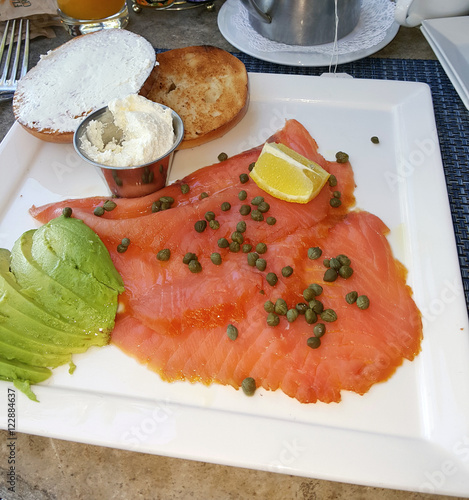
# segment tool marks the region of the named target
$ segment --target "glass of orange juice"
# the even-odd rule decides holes
[[[80,35],[108,28],[123,28],[128,24],[129,16],[126,0],[57,0],[58,13],[66,30],[73,36]]]

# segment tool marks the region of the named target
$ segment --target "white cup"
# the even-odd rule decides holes
[[[449,17],[464,15],[469,14],[469,0],[396,0],[395,19],[401,26],[412,27],[419,25],[425,19]]]

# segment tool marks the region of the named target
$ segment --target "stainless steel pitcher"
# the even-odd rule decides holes
[[[335,0],[240,0],[248,10],[250,22],[254,30],[263,36],[272,40],[290,45],[297,45],[308,46],[334,42],[336,27],[336,15]],[[356,26],[360,17],[361,5],[361,0],[337,0],[337,16],[338,20],[337,33],[338,40],[351,32]]]

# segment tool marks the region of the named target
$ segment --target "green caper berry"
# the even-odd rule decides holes
[[[99,216],[99,217],[103,215],[105,211],[103,207],[101,206],[99,206],[95,208],[93,213],[94,213],[95,216]]]
[[[338,272],[341,277],[345,279],[347,279],[351,277],[353,273],[353,269],[349,266],[341,266]]]
[[[330,266],[330,259],[327,258],[323,260],[323,263],[324,267],[329,268]]]
[[[156,213],[156,212],[160,211],[161,206],[161,202],[158,201],[154,201],[151,206],[151,209],[152,213]]]
[[[323,279],[326,282],[332,282],[336,280],[338,276],[338,272],[334,269],[330,268],[325,271]]]
[[[273,326],[277,326],[279,324],[280,320],[279,316],[272,312],[269,312],[266,319],[267,325],[273,327]]]
[[[305,300],[309,302],[309,301],[314,299],[316,295],[312,289],[308,287],[303,292],[303,296]]]
[[[274,308],[274,312],[279,315],[286,315],[288,308],[286,301],[283,299],[280,298],[276,300]]]
[[[339,198],[337,199],[341,198],[341,192],[339,191],[334,191],[333,193],[333,197],[335,198]]]
[[[255,209],[251,211],[251,218],[254,220],[259,222],[264,220],[264,215],[259,210]]]
[[[251,208],[250,205],[242,205],[239,210],[240,214],[244,216],[249,214],[251,212]]]
[[[331,207],[336,208],[338,208],[342,203],[340,199],[334,197],[330,199],[330,203]]]
[[[240,182],[243,183],[243,184],[248,182],[249,181],[249,177],[248,174],[244,173],[243,173],[239,175]]]
[[[261,242],[256,245],[256,252],[260,254],[262,254],[266,252],[267,250],[267,246],[266,244]]]
[[[161,206],[160,209],[162,210],[166,210],[171,208],[171,203],[167,202],[163,202],[162,204],[161,202]]]
[[[316,322],[317,320],[317,315],[312,309],[308,308],[305,312],[305,319],[308,324],[312,324]]]
[[[256,261],[255,265],[258,270],[260,271],[264,271],[266,268],[267,264],[265,259],[259,258]]]
[[[242,248],[242,252],[244,253],[248,253],[251,252],[252,248],[252,245],[250,244],[243,244]]]
[[[117,206],[117,205],[114,201],[110,200],[106,200],[103,205],[104,210],[109,211],[110,211],[114,210]]]
[[[266,280],[270,286],[275,286],[278,281],[278,278],[276,274],[272,272],[269,272],[266,276]]]
[[[220,254],[221,253],[215,252],[213,253],[212,253],[210,257],[213,264],[217,265],[221,265],[222,261],[222,258]]]
[[[270,209],[270,205],[266,202],[264,201],[260,203],[257,208],[261,213],[265,213],[269,211]]]
[[[238,194],[238,199],[241,201],[243,201],[247,199],[247,192],[245,190],[241,190]]]
[[[276,222],[276,218],[272,217],[267,217],[266,221],[268,225],[275,225]]]
[[[227,327],[227,335],[230,340],[236,340],[238,336],[238,330],[234,325],[230,324]]]
[[[281,273],[283,277],[290,277],[293,273],[293,268],[290,266],[286,266],[282,268]]]
[[[198,220],[194,225],[195,230],[199,233],[201,233],[206,229],[207,225],[207,221],[205,220]]]
[[[329,322],[333,322],[337,320],[337,315],[335,311],[331,309],[325,309],[320,315],[321,319],[324,321]]]
[[[321,342],[320,338],[314,336],[307,339],[307,346],[313,349],[319,348],[321,344]]]
[[[220,162],[222,161],[226,161],[228,159],[228,155],[225,153],[223,152],[219,154],[218,157],[217,157]]]
[[[353,304],[357,301],[358,295],[359,294],[355,291],[353,291],[346,294],[345,299],[348,304]]]
[[[185,183],[182,183],[180,187],[182,194],[186,194],[189,193],[190,189],[189,185]]]
[[[213,220],[209,221],[209,227],[214,230],[216,230],[220,228],[220,223],[216,220]]]
[[[128,246],[120,244],[117,247],[117,252],[120,253],[124,253],[128,248]]]
[[[340,254],[336,257],[338,261],[339,259],[340,264],[344,266],[350,266],[351,262],[351,261],[347,256],[343,254]]]
[[[297,303],[295,306],[300,315],[301,313],[303,316],[308,308],[308,306],[306,303],[302,302],[301,303]]]
[[[202,192],[199,197],[201,200],[207,198],[209,196],[207,192]]]
[[[356,302],[359,309],[364,310],[368,308],[370,304],[369,298],[365,295],[358,296]]]
[[[290,323],[294,322],[298,317],[299,314],[297,310],[295,309],[290,309],[287,311],[286,318],[287,316],[287,321]]]
[[[349,161],[349,156],[348,154],[341,151],[335,154],[337,163],[345,163]]]
[[[229,250],[234,253],[236,253],[240,251],[240,245],[237,241],[233,241],[229,243]]]
[[[202,271],[202,267],[199,261],[194,259],[195,260],[191,260],[188,265],[189,270],[193,273],[199,273]]]
[[[62,215],[66,218],[70,218],[72,214],[72,208],[70,207],[64,207],[62,211]]]
[[[223,202],[221,205],[221,210],[224,211],[229,211],[231,208],[231,204],[228,202]]]
[[[318,247],[312,247],[308,249],[308,258],[312,260],[315,260],[319,258],[322,254],[322,250]]]
[[[256,390],[256,384],[255,380],[251,377],[247,377],[242,381],[242,385],[241,386],[243,391],[245,395],[250,396],[254,395],[254,394]]]
[[[215,213],[212,211],[207,211],[204,215],[205,220],[209,222],[215,219]]]
[[[157,253],[156,258],[160,261],[168,261],[170,258],[171,253],[169,249],[164,249],[162,250],[161,250]]]
[[[275,306],[273,302],[269,300],[264,303],[264,310],[269,313],[274,312],[275,308]]]
[[[255,166],[255,162],[253,162],[249,164],[248,169],[250,171],[252,171]]]
[[[318,324],[314,326],[313,331],[314,335],[319,338],[323,336],[325,334],[326,330],[326,326],[322,323],[318,323]]]
[[[370,139],[373,144],[379,144],[379,142],[380,142],[378,137],[376,136],[372,136],[371,139]]]
[[[246,230],[247,226],[245,221],[241,221],[239,222],[238,222],[236,227],[236,231],[240,233],[244,233]]]
[[[259,256],[258,254],[254,252],[250,252],[249,254],[248,252],[247,259],[248,265],[253,266],[253,268],[256,264],[256,262],[259,258]]]
[[[175,200],[174,199],[173,197],[169,196],[162,196],[164,197],[160,197],[159,200],[162,203],[166,203],[173,204]]]
[[[337,272],[341,265],[339,260],[335,258],[331,258],[329,262],[329,266],[330,268],[336,270]]]
[[[324,308],[322,302],[316,299],[312,299],[314,300],[309,301],[309,306],[316,314],[320,314],[323,312]]]
[[[264,197],[260,196],[257,196],[252,199],[251,204],[257,206],[262,202],[264,201]]]
[[[244,241],[244,238],[242,233],[238,231],[236,231],[232,233],[231,237],[232,241],[236,242],[241,245]]]
[[[130,239],[125,237],[125,238],[122,239],[121,242],[122,245],[128,247],[130,244]]]
[[[197,260],[197,258],[196,254],[191,252],[187,252],[184,256],[182,260],[183,263],[187,265],[192,260]]]
[[[333,174],[329,176],[328,182],[331,187],[335,187],[337,184],[337,178]]]
[[[225,238],[220,238],[217,243],[219,248],[227,248],[229,247],[229,243],[227,239]]]
[[[318,285],[320,284],[313,283],[308,286],[311,290],[313,290],[315,296],[318,296],[322,294],[323,290],[322,286]]]

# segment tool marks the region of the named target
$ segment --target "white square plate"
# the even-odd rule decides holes
[[[425,84],[330,77],[250,74],[251,103],[244,120],[224,137],[199,148],[177,152],[171,175],[173,180],[214,161],[222,150],[230,156],[263,142],[283,125],[286,118],[297,118],[318,142],[321,153],[330,160],[340,150],[348,152],[355,172],[357,206],[381,217],[391,230],[389,238],[395,255],[409,269],[408,282],[425,321],[422,351],[413,363],[405,362],[388,382],[376,385],[364,396],[344,392],[342,403],[303,405],[279,392],[258,391],[252,399],[230,388],[216,385],[209,387],[181,382],[168,384],[111,345],[74,357],[78,369],[70,376],[67,367],[57,368],[50,380],[34,388],[41,403],[33,403],[19,393],[17,399],[18,431],[105,446],[359,484],[456,495],[469,495],[469,349],[468,320],[429,87]],[[0,147],[3,182],[0,186],[0,245],[9,248],[22,232],[37,225],[28,213],[28,207],[67,198],[109,194],[98,174],[79,159],[70,145],[48,144],[33,138],[15,124]],[[0,382],[0,426],[6,426],[8,383]],[[371,143],[371,136],[379,136],[380,144]]]

